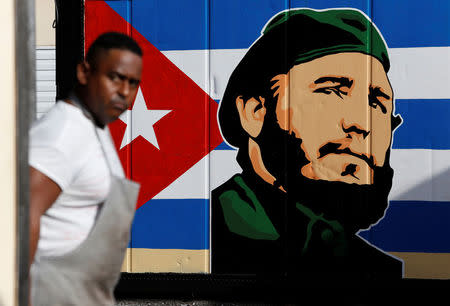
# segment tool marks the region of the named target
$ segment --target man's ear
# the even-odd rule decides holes
[[[77,64],[76,73],[77,78],[78,82],[82,85],[86,85],[87,83],[88,77],[91,71],[91,67],[89,63],[85,61],[83,61]]]
[[[240,119],[241,124],[245,131],[253,138],[257,137],[260,133],[264,122],[264,118],[266,113],[265,103],[265,99],[261,96],[257,98],[252,97],[245,102],[241,95],[236,98],[236,107],[238,111]]]

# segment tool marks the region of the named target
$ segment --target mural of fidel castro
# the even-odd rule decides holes
[[[299,277],[342,277],[371,279],[402,278],[402,262],[371,245],[356,235],[359,230],[368,228],[382,218],[388,205],[388,195],[392,185],[393,171],[389,164],[389,158],[393,132],[401,122],[401,117],[393,115],[393,91],[387,76],[390,65],[386,45],[376,26],[360,11],[352,9],[332,9],[319,11],[310,9],[292,9],[278,14],[270,20],[231,75],[219,109],[218,118],[222,134],[228,143],[238,149],[237,160],[243,171],[212,191],[212,273],[269,275]]]

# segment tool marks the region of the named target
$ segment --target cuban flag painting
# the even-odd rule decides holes
[[[153,0],[85,0],[85,51],[102,32],[115,31],[130,34],[143,49],[143,71],[141,84],[133,105],[109,127],[126,175],[141,184],[129,246],[122,270],[133,273],[149,272],[206,273],[213,272],[211,258],[211,192],[243,169],[237,161],[237,150],[223,138],[218,120],[218,110],[231,75],[270,19],[278,13],[294,8],[321,10],[332,8],[351,8],[361,11],[375,23],[388,48],[390,67],[388,74],[394,93],[394,114],[401,116],[402,122],[393,135],[390,156],[390,164],[394,172],[388,207],[383,218],[370,228],[359,232],[359,236],[378,249],[403,261],[403,278],[450,279],[450,161],[450,2],[437,0],[425,2],[417,0],[181,0],[164,1]]]

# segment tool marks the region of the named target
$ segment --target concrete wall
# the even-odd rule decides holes
[[[2,29],[2,41],[3,45],[0,50],[0,90],[2,93],[2,110],[0,113],[0,141],[2,148],[0,156],[0,239],[2,246],[2,250],[0,254],[0,305],[16,305],[17,290],[16,267],[16,148],[15,144],[16,130],[16,107],[17,103],[16,99],[15,66],[15,23],[14,0],[3,0],[0,12],[0,26]]]

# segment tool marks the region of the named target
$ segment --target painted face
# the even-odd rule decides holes
[[[360,53],[340,53],[322,57],[293,67],[286,76],[276,76],[279,98],[276,110],[276,114],[279,126],[303,141],[299,149],[304,151],[309,162],[301,168],[302,175],[310,179],[362,184],[372,184],[374,166],[383,166],[391,141],[392,134],[391,123],[393,92],[386,74],[381,63],[371,56]]]
[[[131,51],[118,49],[111,49],[98,55],[97,65],[86,74],[85,82],[87,95],[87,103],[89,108],[100,123],[107,124],[117,119],[131,104],[136,94],[141,77],[142,67],[142,61],[141,57]]]

